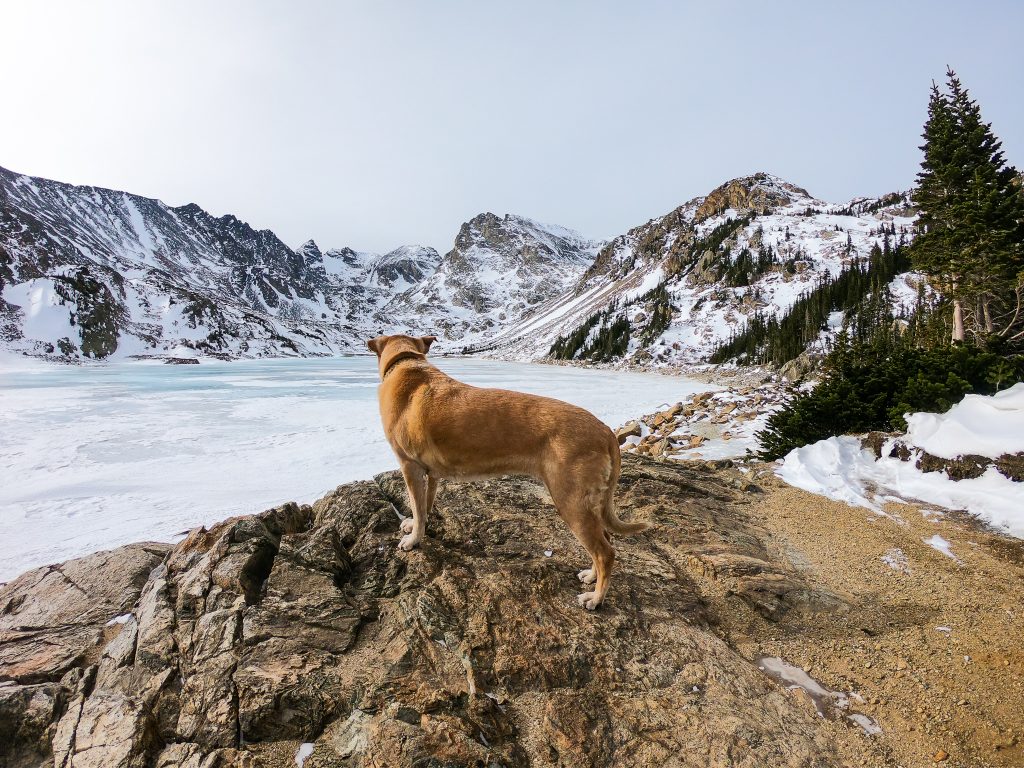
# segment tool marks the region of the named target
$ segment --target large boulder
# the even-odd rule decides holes
[[[0,665],[0,740],[9,744],[8,765],[87,766],[291,766],[299,743],[314,744],[305,766],[446,765],[825,766],[836,747],[818,719],[715,634],[701,592],[712,581],[741,603],[771,619],[833,598],[813,592],[792,567],[772,560],[764,533],[748,512],[749,496],[720,478],[710,465],[673,465],[625,456],[618,500],[623,517],[653,521],[651,532],[615,542],[619,557],[609,599],[597,613],[579,609],[577,571],[589,562],[555,511],[542,485],[520,478],[441,486],[422,549],[409,553],[396,550],[400,514],[408,514],[402,478],[396,472],[341,487],[310,507],[291,504],[194,531],[170,552],[147,545],[104,554],[107,571],[125,577],[94,590],[77,568],[41,569],[0,590],[4,616],[34,616],[33,632],[76,614],[92,629],[70,638],[57,633],[59,651],[21,636]],[[53,613],[31,604],[33,589],[44,584]]]

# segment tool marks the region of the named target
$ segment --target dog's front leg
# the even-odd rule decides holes
[[[402,462],[401,469],[406,485],[413,516],[410,527],[407,521],[403,522],[402,529],[407,534],[401,538],[398,546],[401,550],[408,551],[419,545],[425,533],[426,517],[429,507],[427,502],[428,492],[428,478],[422,467],[412,462]]]

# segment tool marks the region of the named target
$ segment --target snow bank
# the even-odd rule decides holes
[[[1024,484],[1011,481],[991,465],[981,477],[956,481],[950,479],[945,472],[924,473],[916,468],[916,458],[906,462],[887,456],[895,440],[883,445],[880,459],[861,447],[860,438],[845,436],[830,438],[790,451],[775,474],[790,484],[817,494],[882,513],[882,504],[893,499],[909,499],[950,509],[962,509],[1013,536],[1024,538]],[[1024,450],[1024,382],[992,397],[970,395],[945,414],[916,413],[907,417],[911,427],[904,442],[943,458],[972,453],[992,458]]]
[[[980,455],[995,459],[1004,454],[1024,451],[1024,381],[993,396],[968,395],[945,414],[917,413],[906,416],[909,426],[905,442],[938,457],[949,459],[968,454]]]

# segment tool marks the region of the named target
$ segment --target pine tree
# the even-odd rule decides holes
[[[934,278],[940,291],[953,302],[954,325],[952,341],[963,342],[962,295],[964,289],[965,267],[958,258],[959,248],[955,241],[954,196],[964,185],[954,160],[957,147],[956,123],[949,97],[941,92],[933,81],[923,136],[925,142],[920,148],[924,154],[913,197],[919,209],[918,225],[921,231],[911,250],[914,266]]]
[[[999,140],[991,132],[991,124],[983,122],[977,102],[972,100],[954,73],[949,71],[950,99],[962,140],[961,150],[965,167],[971,171],[966,180],[966,192],[955,211],[957,220],[964,231],[963,253],[966,262],[974,266],[971,283],[974,303],[969,309],[974,319],[973,324],[978,334],[1012,336],[1021,314],[1021,279],[1024,275],[1024,199],[1016,183],[1017,171],[1005,163]]]
[[[968,331],[976,342],[989,343],[999,338],[1017,342],[1024,340],[1024,197],[1015,181],[1016,171],[1005,164],[999,140],[993,135],[990,124],[983,122],[978,106],[952,70],[947,71],[947,94],[933,83],[921,149],[924,154],[913,199],[920,209],[919,234],[911,249],[915,266],[928,274],[952,306],[952,342],[963,342]]]

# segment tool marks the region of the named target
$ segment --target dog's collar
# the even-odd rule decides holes
[[[388,375],[397,365],[397,364],[406,360],[415,359],[423,360],[426,357],[421,353],[410,350],[406,350],[397,354],[388,364],[381,376],[382,382]]]

